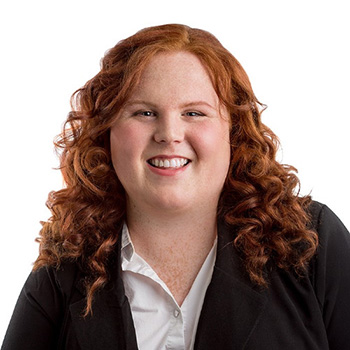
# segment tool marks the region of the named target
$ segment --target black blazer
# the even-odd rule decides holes
[[[234,238],[234,231],[224,224],[219,224],[217,257],[211,282],[207,290],[199,321],[194,348],[199,350],[228,349],[316,350],[331,349],[341,350],[350,349],[350,234],[339,220],[327,207],[315,202],[311,207],[314,225],[319,235],[320,244],[317,256],[312,260],[308,277],[300,280],[292,273],[288,273],[277,269],[272,272],[269,287],[262,290],[253,286],[244,272],[238,255],[231,243]],[[111,262],[111,282],[97,293],[93,306],[93,315],[84,319],[82,315],[85,304],[85,293],[81,283],[81,273],[75,264],[64,264],[60,269],[44,268],[30,275],[20,295],[3,344],[2,350],[25,350],[69,349],[100,350],[137,349],[137,344],[130,307],[124,292],[123,283],[120,274],[120,244]]]

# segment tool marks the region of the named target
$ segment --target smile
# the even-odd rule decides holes
[[[163,158],[153,158],[149,160],[148,159],[148,163],[154,167],[159,168],[180,168],[186,166],[190,161],[189,159],[181,158],[173,158],[169,159]]]

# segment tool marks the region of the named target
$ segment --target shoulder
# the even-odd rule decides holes
[[[313,201],[310,207],[310,211],[312,218],[314,229],[318,232],[319,242],[318,251],[312,263],[314,291],[321,309],[328,336],[328,341],[332,348],[343,349],[347,348],[350,340],[348,330],[350,323],[350,300],[349,296],[350,284],[350,234],[341,221],[327,206]]]
[[[311,216],[312,224],[315,229],[318,230],[325,228],[330,229],[335,228],[344,232],[349,233],[341,221],[337,216],[327,205],[320,203],[316,201],[312,201],[309,207],[309,212]]]
[[[24,285],[17,302],[7,331],[3,345],[3,349],[52,349],[56,347],[57,340],[59,336],[69,303],[72,299],[77,300],[83,299],[83,296],[75,289],[76,278],[80,272],[76,264],[66,263],[57,268],[50,266],[41,267],[38,270],[32,271]]]
[[[84,288],[78,288],[81,274],[77,263],[62,263],[59,267],[49,266],[45,266],[31,272],[24,285],[18,300],[16,307],[17,310],[27,310],[27,313],[34,319],[45,319],[52,324],[57,325],[69,304],[73,301],[81,300],[85,297]]]
[[[349,232],[341,221],[332,210],[325,205],[317,202],[312,202],[309,208],[312,222],[312,228],[318,233],[319,245],[315,259],[319,274],[326,279],[336,278],[341,278],[344,273],[349,275],[345,275],[342,277],[350,277],[350,236]]]
[[[59,267],[51,266],[45,266],[31,272],[24,286],[23,291],[28,298],[38,301],[42,304],[43,303],[48,305],[56,305],[59,303],[61,307],[63,303],[67,302],[73,292],[77,289],[79,290],[80,281],[82,280],[81,272],[77,263],[73,262],[63,262]]]
[[[318,255],[333,253],[337,253],[338,257],[337,256],[338,261],[345,253],[345,258],[349,258],[350,248],[350,235],[348,230],[337,216],[328,206],[315,201],[310,204],[309,210],[311,217],[312,228],[318,233],[319,243]]]

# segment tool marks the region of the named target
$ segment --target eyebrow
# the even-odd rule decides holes
[[[212,106],[212,105],[205,101],[201,101],[202,100],[198,101],[195,101],[186,103],[180,106],[183,107],[181,108],[196,106],[200,105],[204,105],[212,109],[216,110],[216,108]]]
[[[184,103],[180,105],[180,108],[194,107],[195,106],[204,105],[214,110],[216,110],[216,108],[212,106],[212,105],[205,101],[200,100],[198,101],[193,101]],[[148,106],[152,108],[157,108],[157,105],[151,102],[150,102],[143,100],[131,100],[125,104],[125,107],[128,107],[134,105],[143,105]]]

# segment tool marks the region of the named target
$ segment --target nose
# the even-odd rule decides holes
[[[181,115],[177,115],[176,113],[167,113],[158,117],[156,128],[154,134],[154,140],[158,143],[168,143],[166,144],[175,143],[179,143],[183,141],[184,137],[184,130],[183,123],[181,119]]]

